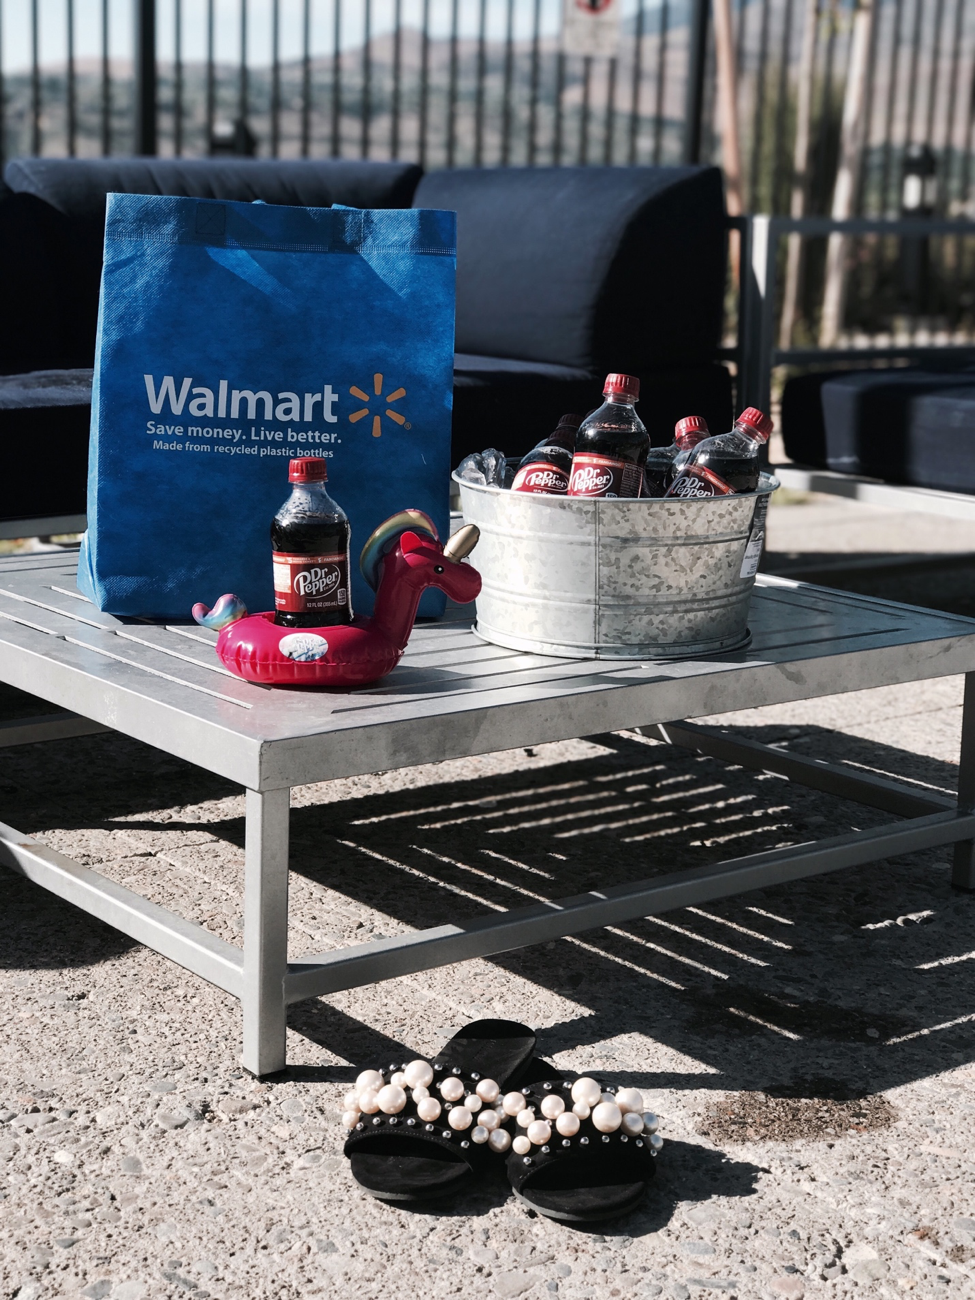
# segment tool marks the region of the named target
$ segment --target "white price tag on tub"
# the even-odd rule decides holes
[[[762,496],[757,500],[749,539],[743,557],[739,577],[744,578],[754,577],[758,569],[764,542],[767,511],[769,498],[767,494]]]

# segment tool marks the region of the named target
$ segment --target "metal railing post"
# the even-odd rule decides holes
[[[764,411],[769,410],[774,339],[775,277],[775,260],[778,225],[776,219],[766,215],[754,215],[744,218],[743,255],[741,261],[741,289],[739,333],[741,370],[737,395],[739,407],[753,405]]]
[[[134,0],[134,38],[135,42],[134,59],[135,80],[134,93],[134,133],[133,152],[138,155],[155,155],[157,151],[157,82],[155,29],[156,9],[155,0]]]
[[[702,141],[709,7],[709,0],[692,0],[689,30],[688,75],[685,105],[685,117],[682,159],[685,164],[700,163]]]

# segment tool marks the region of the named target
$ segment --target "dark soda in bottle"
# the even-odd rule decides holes
[[[290,495],[273,519],[271,526],[272,558],[276,625],[295,628],[334,626],[352,622],[349,580],[349,550],[351,531],[347,515],[327,492],[327,461],[321,457],[302,457],[291,460],[289,467]]]
[[[582,422],[582,416],[567,414],[561,417],[558,425],[553,433],[539,442],[521,461],[511,486],[512,491],[546,494],[566,495],[571,471],[576,432]]]
[[[710,434],[704,417],[690,416],[682,419],[675,425],[675,441],[668,446],[650,447],[644,469],[644,496],[662,498],[673,480],[675,458],[683,451],[689,451]]]
[[[576,435],[568,496],[631,498],[640,497],[643,485],[643,468],[649,449],[649,439],[645,428],[634,408],[639,396],[639,378],[612,372],[607,376],[603,391],[606,401],[583,421]]]
[[[688,452],[682,452],[675,460],[674,479],[667,496],[695,497],[754,492],[758,486],[760,473],[759,452],[772,431],[772,421],[756,408],[748,408],[738,417],[731,432],[704,439]]]

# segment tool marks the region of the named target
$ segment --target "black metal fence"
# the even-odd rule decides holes
[[[87,155],[138,151],[196,155],[237,150],[273,156],[348,156],[413,158],[429,166],[513,164],[673,162],[686,158],[717,159],[713,35],[706,30],[702,58],[695,58],[709,6],[699,0],[628,0],[619,58],[568,57],[559,50],[561,0],[0,0],[0,148],[6,157],[27,153]],[[866,93],[868,128],[857,213],[896,213],[900,210],[904,150],[911,144],[933,152],[938,212],[956,214],[971,204],[975,46],[975,0],[874,0],[877,6]],[[794,134],[806,28],[814,31],[809,211],[829,207],[855,0],[734,0],[745,207],[750,210],[786,212],[794,184]],[[689,115],[698,100],[703,108],[699,142]]]
[[[281,157],[330,156],[415,159],[425,166],[580,164],[721,161],[719,124],[716,120],[715,55],[708,0],[626,0],[619,56],[613,59],[568,56],[559,49],[562,0],[0,0],[0,151],[8,158],[19,154],[86,155],[139,152],[184,155],[232,152]],[[961,216],[973,212],[973,123],[975,119],[975,0],[872,0],[875,11],[864,90],[865,140],[851,215],[901,215],[910,184],[921,185],[920,215]],[[857,0],[733,0],[744,209],[781,213],[814,215],[830,212]],[[847,320],[875,330],[878,301],[892,319],[904,304],[902,260],[873,235],[853,247]],[[961,248],[946,242],[923,257],[912,305],[954,329],[973,307],[963,285],[973,272]],[[822,250],[809,249],[796,320],[814,318],[809,296],[822,289]],[[796,135],[804,95],[808,110],[809,150],[797,158]]]

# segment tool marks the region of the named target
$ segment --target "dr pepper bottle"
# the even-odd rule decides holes
[[[650,445],[646,429],[635,411],[634,406],[639,397],[640,381],[633,376],[612,373],[607,376],[603,392],[607,401],[584,420],[576,434],[571,476],[568,491],[568,496],[631,498],[639,497],[642,493],[644,464]]]
[[[301,457],[291,461],[289,467],[290,495],[272,521],[271,532],[275,617],[276,625],[297,628],[331,626],[352,622],[349,582],[349,551],[351,531],[347,515],[327,492],[327,461],[321,457]]]

